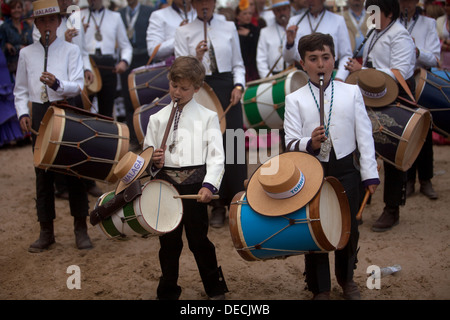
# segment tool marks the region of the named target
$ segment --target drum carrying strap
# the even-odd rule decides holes
[[[90,223],[95,226],[95,225],[109,217],[128,203],[131,202],[139,196],[142,195],[142,187],[139,179],[129,185],[124,191],[116,195],[109,201],[102,205],[98,205],[90,214]]]
[[[415,102],[415,99],[404,78],[398,69],[391,69],[397,80],[401,85],[412,101]]]

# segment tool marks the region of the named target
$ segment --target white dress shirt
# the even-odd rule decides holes
[[[349,73],[345,68],[349,58],[352,58],[352,51],[351,44],[346,24],[344,18],[327,10],[326,9],[323,18],[321,13],[316,17],[308,13],[299,25],[293,47],[288,49],[283,45],[283,56],[286,62],[289,64],[300,61],[300,55],[298,51],[298,43],[300,38],[306,35],[313,33],[314,29],[320,33],[329,34],[333,37],[335,49],[336,60],[339,60],[339,64],[336,77],[345,81]],[[303,15],[297,15],[290,18],[287,28],[292,25],[296,25]]]
[[[275,72],[279,72],[284,70],[284,60],[282,56],[282,50],[285,43],[286,32],[284,27],[276,23],[261,29],[257,49],[257,58],[256,56],[257,67],[260,78],[264,78],[268,76],[268,73],[277,61],[279,59],[278,63],[276,65],[273,70]]]
[[[416,61],[416,68],[430,68],[438,66],[440,55],[440,42],[437,30],[436,20],[422,15],[417,15],[417,20],[411,19],[407,24],[406,28],[413,38],[415,45],[419,50],[420,54]],[[404,24],[404,20],[400,23]]]
[[[82,15],[83,23],[88,25],[85,35],[86,43],[86,47],[89,54],[95,54],[96,49],[101,49],[101,53],[104,55],[111,55],[116,56],[116,44],[120,54],[120,59],[125,60],[130,66],[132,59],[133,50],[127,35],[125,26],[119,13],[103,8],[102,10],[98,11],[82,10]],[[95,22],[100,26],[100,30],[102,37],[102,41],[95,40],[96,27]],[[92,16],[89,20],[90,12]],[[103,21],[101,20],[104,13]]]
[[[82,57],[83,64],[84,70],[88,70],[92,71],[92,67],[90,62],[89,55],[86,48],[84,27],[77,30],[78,32],[77,36],[73,37],[71,42],[79,47]],[[65,40],[65,33],[68,28],[68,24],[71,25],[67,18],[64,16],[62,16],[62,20],[60,25],[57,29],[57,37],[61,39]],[[33,26],[33,41],[36,42],[41,38],[41,34],[34,24]]]
[[[73,97],[79,94],[83,88],[84,84],[83,65],[79,48],[77,46],[57,37],[50,45],[48,49],[47,71],[53,74],[60,82],[60,87],[55,91],[47,86],[47,93],[50,102],[62,100],[66,98]],[[19,118],[25,114],[29,114],[28,105],[28,101],[42,103],[41,96],[43,83],[39,80],[43,71],[45,52],[43,45],[39,42],[35,42],[20,51],[14,91],[16,111]]]
[[[197,103],[194,98],[184,106],[178,121],[178,128],[175,136],[174,133],[174,124],[172,124],[167,141],[167,146],[171,145],[174,140],[177,140],[174,153],[171,153],[168,147],[165,152],[165,160],[164,167],[169,168],[178,168],[203,165],[206,164],[206,173],[203,183],[208,183],[219,189],[223,177],[225,157],[223,146],[223,140],[217,113]],[[143,145],[144,150],[149,146],[153,146],[159,149],[166,128],[171,111],[173,107],[173,102],[172,102],[155,114],[150,116],[146,134]]]
[[[161,44],[153,60],[163,60],[173,55],[174,55],[174,41],[175,31],[180,25],[185,18],[184,12],[178,12],[171,6],[169,6],[152,12],[149,20],[149,24],[146,37],[148,53],[150,57],[157,45]],[[187,14],[188,21],[191,22],[197,17],[196,11],[192,8]]]
[[[233,76],[234,84],[238,84],[245,85],[245,68],[241,53],[238,33],[234,23],[229,21],[225,21],[217,18],[214,13],[212,20],[207,24],[207,37],[208,47],[212,44],[214,48],[215,56],[219,73],[228,72],[232,72]],[[176,29],[174,46],[175,52],[175,57],[190,55],[196,57],[196,47],[200,41],[204,40],[204,22],[197,18],[192,22]],[[205,67],[207,75],[211,75],[209,54],[207,50],[203,57],[202,62]]]
[[[334,81],[334,95],[330,122],[329,135],[338,160],[350,154],[358,148],[360,155],[360,169],[362,181],[372,179],[379,178],[377,167],[371,121],[368,117],[361,92],[358,86],[348,84],[338,81]],[[286,146],[292,141],[300,140],[299,147],[300,151],[307,152],[306,148],[313,130],[320,125],[320,115],[309,86],[307,85],[286,96],[285,107],[284,129],[286,134]],[[332,88],[331,83],[326,89],[324,95],[324,106],[325,124],[327,126],[332,96]],[[311,84],[312,90],[318,102],[320,97],[319,88]],[[329,156],[323,159],[320,155],[316,157],[321,161],[328,162]],[[293,143],[291,149],[297,144]]]
[[[368,39],[364,47],[363,58],[364,64],[369,59],[372,63],[373,67],[388,74],[394,79],[397,79],[390,69],[398,69],[405,80],[413,76],[416,62],[416,54],[414,42],[406,29],[396,20],[391,27],[386,31],[386,29],[380,32],[379,33],[376,29]],[[378,40],[375,42],[377,36],[379,36]]]

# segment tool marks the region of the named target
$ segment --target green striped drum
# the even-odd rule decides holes
[[[100,229],[110,238],[122,237],[134,235],[142,236],[149,235],[162,235],[174,230],[179,224],[181,220],[183,212],[182,199],[174,199],[174,196],[179,195],[176,189],[169,183],[163,180],[150,180],[142,186],[142,195],[126,205],[111,216],[102,221],[99,225]],[[102,195],[97,202],[96,207],[104,204],[111,200],[114,196],[114,190]]]
[[[308,78],[307,74],[303,71],[290,69],[273,76],[247,83],[247,88],[244,93],[242,105],[244,116],[244,123],[246,128],[263,129],[283,129],[285,105],[285,96],[293,92],[307,84]]]

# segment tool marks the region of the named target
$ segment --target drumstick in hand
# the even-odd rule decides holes
[[[197,194],[192,194],[194,195],[174,195],[173,198],[178,199],[176,198],[183,199],[194,199],[192,200],[200,199],[201,197],[201,196]],[[212,199],[219,199],[219,195],[212,195]]]

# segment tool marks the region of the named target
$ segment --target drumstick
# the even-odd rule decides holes
[[[178,199],[176,198],[183,199],[190,199],[194,200],[202,198],[201,197],[201,196],[197,194],[192,194],[194,195],[174,195],[173,198]],[[219,195],[212,195],[212,199],[219,199]]]
[[[320,126],[323,126],[324,124],[324,74],[319,74],[320,95]]]
[[[231,102],[227,107],[222,115],[220,116],[219,121],[219,122],[225,117],[227,112],[230,110],[233,105]]]
[[[361,50],[363,46],[364,46],[368,39],[375,29],[376,28],[371,28],[373,29],[370,29],[366,36],[359,47],[355,52],[353,55],[352,59],[355,59]]]
[[[370,195],[370,191],[371,190],[367,189],[361,205],[359,210],[356,216],[356,220],[360,221],[362,217],[362,213],[365,207]],[[378,172],[380,169],[380,165],[378,165],[377,168]]]

